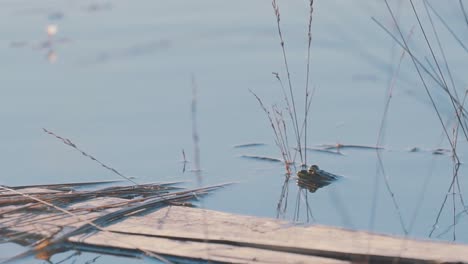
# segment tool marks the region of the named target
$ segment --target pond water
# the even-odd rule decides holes
[[[110,1],[4,1],[0,2],[2,76],[0,80],[1,151],[2,168],[1,185],[16,185],[108,180],[118,177],[41,131],[46,128],[71,140],[87,152],[139,182],[186,181],[187,187],[200,185],[195,174],[191,106],[193,77],[197,88],[197,119],[203,185],[230,182],[237,183],[204,199],[202,206],[213,210],[275,218],[285,178],[284,164],[241,157],[247,155],[281,158],[268,119],[249,89],[255,92],[268,108],[273,104],[284,106],[281,89],[272,72],[278,72],[285,83],[286,78],[273,9],[270,1]],[[381,152],[383,166],[395,203],[389,192],[378,162],[377,152],[371,149],[341,148],[341,155],[312,151],[308,153],[308,163],[346,178],[312,193],[301,193],[298,222],[307,222],[306,198],[313,218],[308,222],[403,235],[402,221],[412,237],[428,238],[453,177],[452,153],[432,154],[435,148],[451,149],[440,123],[408,54],[403,57],[395,82],[385,125],[385,135]],[[308,122],[308,146],[333,144],[376,146],[389,86],[403,50],[371,18],[376,19],[397,35],[384,1],[315,1],[313,15],[310,84],[315,87]],[[296,100],[303,110],[307,49],[308,4],[304,1],[290,2],[280,1],[281,22]],[[463,95],[467,86],[468,54],[432,12],[459,95]],[[390,4],[397,15],[414,54],[426,64],[431,57],[410,5],[405,1],[392,0]],[[457,0],[448,4],[429,1],[462,42],[468,43],[467,26]],[[452,134],[453,108],[446,94],[432,81],[427,81],[442,117]],[[438,239],[452,240],[453,205],[451,192],[433,236]],[[288,207],[282,219],[294,220],[298,189],[292,179],[289,184]],[[456,241],[468,243],[466,213],[456,217]],[[456,150],[463,164],[467,152],[466,141],[461,133]],[[103,256],[95,263],[129,263],[126,259]],[[422,1],[417,2],[426,30],[431,31]],[[461,164],[459,182],[462,191],[466,189],[465,165]],[[458,194],[454,194],[457,214],[464,210]],[[261,146],[237,148],[233,146],[249,143],[265,143]],[[84,263],[98,256],[90,254],[78,258]],[[0,248],[2,256],[11,251],[11,244]],[[189,161],[184,173],[182,149]],[[415,146],[422,151],[409,152]],[[437,48],[432,34],[431,43]]]

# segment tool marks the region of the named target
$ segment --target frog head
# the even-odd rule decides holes
[[[319,169],[320,168],[316,165],[311,165],[308,171],[309,171],[310,174],[315,174]]]

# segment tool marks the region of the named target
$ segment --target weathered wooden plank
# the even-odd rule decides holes
[[[127,199],[112,197],[94,198],[79,202],[68,204],[66,208],[73,216],[55,209],[47,210],[34,208],[30,204],[0,207],[0,232],[4,241],[16,241],[21,244],[30,244],[44,237],[55,246],[46,248],[40,254],[46,257],[50,255],[47,250],[64,250],[63,243],[90,250],[101,252],[135,252],[135,256],[144,252],[151,252],[172,258],[192,260],[207,260],[215,262],[258,263],[341,263],[349,261],[367,261],[392,263],[433,262],[468,263],[468,245],[407,239],[323,226],[299,226],[280,220],[237,215],[201,209],[173,206],[154,211],[159,200],[171,200],[186,196],[191,197],[193,191],[183,191],[175,193],[164,194],[148,199]],[[33,189],[33,193],[40,196],[43,191]],[[134,215],[136,212],[146,212],[141,216]],[[104,227],[106,231],[96,231]]]
[[[277,220],[237,215],[207,210],[172,206],[141,217],[134,216],[106,228],[107,231],[121,233],[124,242],[126,235],[142,237],[146,239],[159,238],[173,239],[179,241],[214,244],[235,245],[240,247],[282,252],[329,257],[347,260],[364,260],[369,259],[381,262],[391,262],[398,258],[400,262],[433,262],[468,263],[468,245],[439,242],[414,240],[375,234],[316,225],[312,226],[296,226],[286,222]],[[80,236],[72,238],[72,241],[91,244],[95,243],[104,235],[99,233],[89,236]],[[147,241],[154,246],[146,246],[148,250],[158,253],[161,245]],[[111,246],[121,246],[122,241],[109,240],[106,245]],[[185,255],[189,258],[192,251],[188,250]]]
[[[78,248],[82,245],[91,246],[93,251],[100,252],[99,248],[107,248],[111,247],[121,249],[146,251],[153,252],[170,260],[175,257],[181,259],[186,259],[201,260],[213,262],[230,263],[268,263],[272,264],[307,263],[344,264],[349,262],[334,259],[290,253],[280,252],[269,250],[238,246],[219,243],[209,243],[179,240],[139,235],[132,235],[115,233],[100,232],[90,236],[84,235],[70,238],[69,240]]]

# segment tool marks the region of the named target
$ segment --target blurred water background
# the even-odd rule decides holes
[[[0,4],[0,62],[1,68],[0,95],[1,185],[21,185],[117,179],[114,175],[42,131],[46,128],[70,139],[84,150],[139,182],[186,181],[186,187],[199,185],[194,174],[191,107],[192,93],[191,75],[196,79],[199,129],[203,184],[231,182],[235,184],[204,199],[203,206],[213,210],[275,218],[284,180],[284,165],[240,157],[250,155],[280,158],[268,120],[249,90],[254,90],[268,107],[273,104],[284,105],[281,90],[272,72],[278,72],[286,79],[271,1],[123,1],[48,1],[2,0]],[[403,50],[370,18],[374,17],[397,35],[384,1],[315,1],[312,27],[311,86],[315,87],[309,120],[308,146],[328,144],[376,145],[389,85]],[[385,127],[382,155],[384,169],[404,223],[411,237],[428,238],[453,176],[452,153],[432,154],[435,148],[451,149],[409,56],[403,59],[395,84]],[[308,162],[330,172],[345,176],[345,180],[306,195],[315,223],[404,235],[400,219],[382,175],[378,173],[378,160],[375,150],[343,148],[340,155],[315,152],[308,152]],[[304,1],[281,1],[281,20],[293,85],[300,101],[304,93],[307,37],[308,4]],[[459,93],[463,95],[467,86],[468,54],[434,15],[435,22]],[[431,57],[412,11],[407,1],[389,1],[418,58]],[[464,43],[468,43],[467,27],[457,1],[447,2],[429,1]],[[433,237],[452,241],[453,205],[451,193]],[[453,109],[441,88],[429,83],[450,132],[453,125]],[[468,243],[467,218],[462,212],[457,218],[456,241]],[[281,218],[293,220],[298,189],[292,180],[289,184],[289,209]],[[128,261],[103,255],[96,263],[128,263]],[[466,153],[466,141],[461,136],[457,148],[462,163]],[[466,190],[465,166],[461,165],[459,181],[462,190]],[[305,201],[302,195],[299,222],[305,222]],[[238,148],[234,145],[263,142],[263,146]],[[96,256],[87,254],[79,257],[83,263]],[[189,162],[183,173],[183,149]],[[464,211],[456,193],[457,213]],[[13,245],[5,245],[0,252],[11,252]],[[417,6],[423,15],[422,1],[417,1]],[[408,151],[416,146],[420,151]]]

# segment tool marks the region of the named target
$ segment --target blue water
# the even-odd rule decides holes
[[[46,128],[67,138],[105,163],[140,182],[169,181],[188,181],[187,187],[199,185],[194,174],[191,108],[192,91],[191,78],[195,78],[197,88],[198,120],[203,184],[231,182],[237,183],[206,198],[202,206],[210,209],[267,217],[276,217],[276,209],[284,179],[284,165],[245,159],[241,155],[280,157],[268,120],[249,90],[255,91],[267,106],[274,104],[284,105],[280,88],[271,72],[279,72],[286,82],[274,16],[270,1],[198,1],[194,2],[132,1],[97,2],[93,1],[5,1],[0,2],[0,62],[2,69],[0,105],[2,174],[0,184],[19,185],[64,182],[107,180],[118,177],[41,131]],[[391,19],[383,3],[372,1],[354,2],[338,1],[316,1],[313,22],[311,85],[316,87],[310,112],[308,145],[333,144],[375,145],[383,112],[387,87],[402,51],[389,36],[372,21],[371,16],[389,27]],[[450,147],[443,136],[441,126],[410,60],[406,54],[396,81],[387,121],[383,154],[383,164],[405,225],[409,225],[417,211],[410,233],[414,237],[427,238],[449,186],[452,175],[451,155],[432,155],[430,149]],[[382,177],[376,184],[377,158],[374,150],[342,149],[342,156],[308,152],[308,163],[317,164],[326,171],[345,176],[346,180],[323,188],[308,196],[315,223],[403,235],[399,217]],[[302,109],[305,80],[307,4],[282,1],[280,5],[282,23],[292,80]],[[463,94],[466,87],[467,54],[434,17],[459,93]],[[391,2],[417,57],[430,56],[410,7],[397,0]],[[430,1],[463,41],[467,42],[466,25],[456,3],[444,4]],[[451,105],[440,88],[428,82],[445,121],[453,117]],[[45,27],[56,23],[59,32],[54,36],[53,55],[40,47],[47,39]],[[451,195],[435,234],[445,229],[453,221]],[[292,220],[298,190],[292,180],[289,187],[289,206],[285,219]],[[461,217],[457,229],[457,241],[467,243],[466,217]],[[234,149],[234,145],[261,141],[266,146]],[[460,140],[458,150],[462,161],[466,154],[466,141]],[[187,154],[188,170],[182,173],[182,149]],[[467,183],[463,164],[459,176],[463,191]],[[305,205],[301,200],[301,222],[306,220]],[[406,151],[412,146],[427,150],[415,153]],[[439,239],[452,240],[451,231]],[[457,201],[457,212],[463,211]],[[424,15],[423,5],[417,8]],[[414,34],[408,33],[414,25]]]

